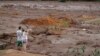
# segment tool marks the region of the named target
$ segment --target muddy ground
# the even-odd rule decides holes
[[[17,29],[20,25],[24,27],[22,28],[27,28],[24,25],[20,24],[21,21],[25,19],[30,18],[34,19],[44,17],[50,15],[51,15],[55,16],[59,18],[60,17],[66,17],[75,21],[77,24],[74,25],[70,27],[61,27],[60,30],[56,30],[55,28],[53,32],[48,32],[51,34],[47,34],[46,30],[44,30],[48,28],[44,27],[41,27],[41,26],[33,28],[32,29],[31,33],[29,35],[29,42],[27,50],[27,52],[39,54],[43,54],[49,56],[76,56],[85,54],[83,55],[87,56],[91,55],[95,55],[91,53],[95,50],[93,49],[100,49],[100,16],[100,3],[98,2],[65,2],[67,3],[51,2],[52,3],[48,2],[0,2],[0,34],[2,35],[4,33],[9,34],[4,38],[7,38],[6,41],[10,42],[10,38],[13,38],[12,39],[10,43],[5,49],[16,49],[15,46],[15,42],[16,36],[13,36],[13,32],[15,34]],[[78,49],[80,51],[84,46],[85,52],[80,54],[79,54],[77,50],[75,49]],[[4,40],[6,39],[1,39],[1,41]],[[55,33],[54,31],[55,31],[57,32]],[[9,36],[10,33],[10,37]]]

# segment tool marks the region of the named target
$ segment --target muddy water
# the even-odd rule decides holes
[[[95,3],[91,2],[90,3],[86,2],[79,2],[81,3],[74,2],[76,3],[70,2],[66,3],[52,2],[53,3],[47,2],[24,2],[26,3],[22,2],[0,2],[0,4],[3,4],[1,5],[0,6],[1,6],[5,4],[14,4],[14,7],[8,7],[10,8],[5,7],[1,7],[0,10],[0,15],[1,13],[0,20],[0,33],[4,33],[5,32],[9,33],[16,32],[17,28],[20,24],[19,23],[24,19],[29,18],[33,18],[34,20],[34,18],[43,16],[51,14],[59,14],[61,17],[62,13],[64,15],[66,15],[72,18],[77,19],[77,16],[79,16],[84,14],[88,15],[86,14],[90,14],[92,13],[87,13],[87,12],[90,8],[89,5],[91,5],[93,12],[92,10],[93,15],[100,15],[99,11],[95,11],[95,10],[99,10],[100,5],[99,1],[98,3],[94,2]],[[31,41],[29,39],[29,44],[27,53],[28,52],[33,53],[37,53],[46,54],[50,56],[65,56],[62,54],[65,54],[67,49],[70,48],[75,47],[79,47],[84,45],[84,41],[85,43],[85,47],[86,45],[87,49],[91,50],[91,48],[95,48],[91,46],[97,45],[95,46],[99,46],[100,40],[99,35],[100,37],[100,34],[92,34],[94,33],[90,34],[86,32],[80,31],[79,30],[79,34],[75,33],[72,33],[77,29],[75,28],[69,28],[73,30],[67,30],[69,29],[64,30],[65,33],[60,35],[60,37],[56,35],[48,35],[42,36],[41,34],[36,36],[34,34],[33,37],[30,37]],[[9,48],[15,49],[15,45],[13,44],[14,45],[9,45],[8,49]],[[16,12],[20,15],[11,15],[15,12]],[[77,10],[84,10],[82,9],[86,10],[88,10],[84,12],[82,11],[76,11]],[[65,10],[68,10],[73,10],[75,7],[75,11],[67,11]],[[79,43],[81,44],[77,45],[75,44]],[[50,9],[54,9],[55,10],[50,10]],[[78,29],[80,30],[81,29],[77,28]],[[81,41],[83,43],[80,43]],[[82,8],[80,7],[83,6]],[[66,11],[65,13],[64,11],[65,11]],[[27,7],[29,8],[26,8]]]
[[[4,4],[7,5],[8,3],[9,5],[14,5],[15,7],[28,7],[28,8],[33,8],[33,9],[56,9],[57,10],[67,11],[67,10],[70,10],[70,11],[85,10],[85,11],[90,11],[91,10],[97,11],[100,10],[100,6],[99,5],[100,5],[100,3],[99,2],[79,2],[78,4],[77,2],[66,2],[66,3],[60,3],[60,2],[33,2],[33,1],[32,2],[25,2],[26,1],[18,2],[17,0],[16,2],[1,2],[0,8],[3,5],[4,5]],[[6,4],[5,3],[6,3]]]

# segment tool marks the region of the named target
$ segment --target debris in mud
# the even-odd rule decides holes
[[[7,45],[8,44],[0,41],[0,50],[2,50],[6,48]]]
[[[15,37],[17,35],[14,33],[4,33],[0,34],[0,39],[7,39],[11,37]]]
[[[97,18],[93,15],[79,15],[81,16],[77,16],[79,17],[81,21],[85,21]]]
[[[0,34],[0,39],[8,39],[8,37],[9,35],[5,33],[1,33],[3,34]]]
[[[4,43],[6,43],[6,45],[13,44],[15,43],[15,39],[17,38],[13,38],[17,36],[16,35],[15,33],[4,33],[0,35],[0,41]]]
[[[40,40],[40,41],[36,43],[38,44],[42,44],[43,45],[47,44],[51,44],[51,41],[46,39],[42,39],[44,40]]]
[[[6,8],[11,8],[15,6],[12,4],[4,4],[6,5],[2,5],[1,7]]]
[[[35,27],[33,28],[32,29],[31,34],[37,35],[42,34],[47,34],[45,33],[49,30],[45,27]]]
[[[96,44],[95,45],[91,46],[95,48],[100,47],[100,45]]]
[[[60,31],[48,30],[49,31],[45,34],[48,35],[60,35],[61,33],[61,31]]]
[[[87,19],[94,19],[95,17],[91,15],[82,15],[82,18]]]
[[[91,41],[80,41],[75,44],[77,45],[89,45],[94,43]]]

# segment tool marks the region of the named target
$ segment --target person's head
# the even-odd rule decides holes
[[[23,32],[26,32],[24,31],[26,30],[22,29]]]
[[[21,30],[21,26],[19,26],[18,29]]]

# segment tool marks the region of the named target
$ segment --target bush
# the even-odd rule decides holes
[[[66,0],[58,0],[61,2],[66,2]]]
[[[95,0],[98,1],[100,2],[100,0]]]

